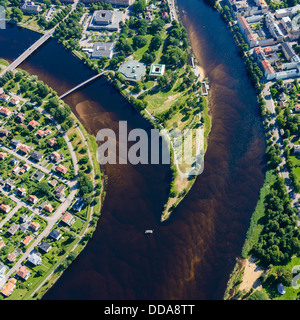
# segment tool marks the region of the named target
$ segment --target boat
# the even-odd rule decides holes
[[[153,232],[153,230],[149,229],[150,230],[145,230],[145,234],[152,234]]]

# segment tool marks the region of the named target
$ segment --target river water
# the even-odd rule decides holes
[[[257,107],[255,93],[247,77],[244,65],[228,29],[217,13],[201,0],[177,0],[182,20],[188,31],[195,55],[205,69],[210,81],[211,109],[213,124],[206,155],[204,172],[197,179],[192,189],[168,221],[160,224],[160,214],[168,195],[170,178],[170,171],[167,165],[109,165],[104,168],[108,178],[107,193],[98,226],[93,238],[82,253],[44,297],[45,300],[56,299],[222,299],[229,275],[241,250],[251,215],[255,207],[263,181],[265,165],[263,159],[265,147],[263,131]],[[99,79],[87,87],[73,94],[65,99],[90,133],[95,135],[102,128],[113,128],[117,134],[119,120],[128,121],[128,127],[150,129],[149,124],[134,111],[131,107],[105,79]],[[36,74],[60,94],[95,74],[52,39],[20,66],[32,74]],[[0,56],[11,61],[19,55],[25,47],[39,36],[27,30],[19,30],[14,26],[0,32]],[[144,236],[144,229],[154,229],[154,235]]]

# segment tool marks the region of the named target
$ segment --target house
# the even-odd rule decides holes
[[[11,209],[11,207],[10,206],[3,203],[0,205],[0,210],[6,213],[8,213]]]
[[[6,117],[11,115],[11,111],[8,109],[4,107],[0,107],[0,114],[4,116],[6,116]]]
[[[39,201],[39,197],[38,199],[35,195],[29,195],[28,201],[34,204],[35,204]]]
[[[51,245],[50,245],[46,242],[43,241],[39,246],[39,247],[42,251],[46,253],[49,252],[50,249],[52,248]]]
[[[14,262],[16,258],[17,257],[15,253],[14,252],[12,253],[7,256],[7,260],[10,262]]]
[[[298,104],[296,104],[294,108],[295,110],[295,112],[300,112],[300,105]]]
[[[50,232],[49,237],[50,237],[54,239],[55,240],[59,240],[61,236],[62,236],[60,232],[54,229]]]
[[[16,286],[16,279],[14,278],[10,278],[9,280],[3,288],[2,287],[1,293],[6,297],[10,296],[15,288]]]
[[[21,144],[22,143],[18,140],[13,139],[10,141],[10,145],[15,149],[19,148],[19,147]]]
[[[25,266],[21,266],[18,271],[17,274],[21,279],[26,280],[28,279],[31,273],[30,272]]]
[[[60,164],[56,167],[56,169],[57,171],[63,174],[63,175],[67,173],[68,169],[67,168]]]
[[[10,103],[14,105],[15,105],[19,104],[20,100],[16,97],[12,97],[10,100]]]
[[[19,225],[15,223],[13,223],[7,231],[8,234],[13,235],[19,230]]]
[[[34,265],[35,266],[40,265],[42,263],[42,259],[41,258],[36,252],[32,252],[29,257],[28,260],[28,262]]]
[[[66,225],[71,226],[74,221],[74,217],[70,212],[66,212],[62,218],[61,221],[66,224]]]
[[[1,236],[0,239],[0,251],[5,245],[5,243],[3,239],[2,238]]]
[[[16,117],[17,122],[21,122],[20,123],[24,122],[25,118],[24,114],[22,113],[18,113],[18,115]]]
[[[25,237],[22,243],[25,247],[26,246],[31,242],[33,238],[32,237],[28,235],[28,236]]]
[[[16,192],[17,196],[22,197],[26,196],[26,189],[24,188],[17,188],[17,191]]]
[[[8,255],[7,260],[10,262],[16,261],[15,260],[19,255],[22,251],[20,250],[22,249],[16,248],[12,253]]]
[[[81,211],[84,205],[84,200],[81,198],[77,200],[74,204],[72,208],[73,210],[77,212]]]
[[[27,144],[21,144],[19,147],[19,149],[22,153],[27,154],[31,151],[31,147],[26,145]]]
[[[17,165],[19,162],[20,161],[15,158],[12,158],[10,162],[12,165]]]
[[[49,179],[48,184],[53,187],[55,187],[57,185],[58,181],[54,179],[50,181]]]
[[[11,132],[5,129],[0,129],[0,136],[4,136],[7,137],[10,133]]]
[[[34,120],[31,120],[28,124],[28,128],[31,130],[35,129],[39,124],[36,120],[32,119]]]
[[[279,94],[279,100],[282,101],[286,101],[287,99],[286,94],[283,92]]]
[[[44,136],[44,131],[43,131],[40,129],[38,129],[36,133],[36,137],[37,135],[38,137],[43,138]]]
[[[60,197],[65,195],[64,194],[65,186],[64,185],[60,185],[55,189],[55,193],[58,198],[62,198]]]
[[[30,156],[30,158],[37,162],[38,162],[42,159],[43,155],[42,153],[35,151],[34,150]]]
[[[17,164],[12,170],[13,175],[14,174],[18,174],[20,170],[20,168]]]
[[[293,148],[294,153],[296,154],[300,154],[300,145],[294,145]]]
[[[55,209],[50,205],[52,204],[47,204],[43,207],[45,208],[43,209],[50,213]]]
[[[40,224],[37,222],[31,222],[29,227],[34,231],[36,231],[40,228]]]
[[[55,151],[50,155],[50,159],[55,162],[59,162],[57,161],[61,160],[61,157],[59,153]]]
[[[37,182],[39,182],[43,179],[44,175],[43,173],[38,170],[33,174],[32,174],[31,178]]]
[[[7,154],[3,152],[0,152],[0,160],[5,160],[7,156]]]
[[[20,217],[20,222],[23,223],[28,221],[29,219],[28,215],[24,214]]]
[[[51,147],[55,146],[57,142],[56,139],[57,138],[52,138],[47,141],[49,142],[47,142],[50,147]]]
[[[14,181],[10,179],[7,179],[5,182],[5,187],[4,185],[5,190],[9,191],[9,192],[13,190],[15,188]]]
[[[161,17],[162,15],[162,19],[167,19],[169,16],[168,12],[162,12]]]
[[[285,107],[285,103],[282,101],[280,101],[279,104],[280,107],[283,108]]]
[[[27,164],[24,164],[21,169],[20,172],[20,174],[22,174],[29,171],[31,167]]]
[[[0,100],[4,101],[5,102],[9,102],[10,98],[10,96],[4,93],[1,93],[0,96]]]

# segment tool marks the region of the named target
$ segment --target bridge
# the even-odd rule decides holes
[[[55,28],[54,28],[47,32],[40,38],[31,46],[25,51],[16,59],[6,68],[0,73],[0,77],[6,73],[8,71],[12,71],[15,69],[23,62],[36,50],[50,38],[53,34],[55,30]]]
[[[106,71],[103,72],[98,74],[81,83],[75,87],[61,95],[59,98],[60,99],[62,99],[74,92],[90,83],[104,74]]]

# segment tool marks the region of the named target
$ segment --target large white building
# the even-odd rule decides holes
[[[110,3],[114,5],[123,6],[128,6],[132,5],[135,1],[136,0],[82,0],[83,3],[87,3],[100,2],[100,1]]]

